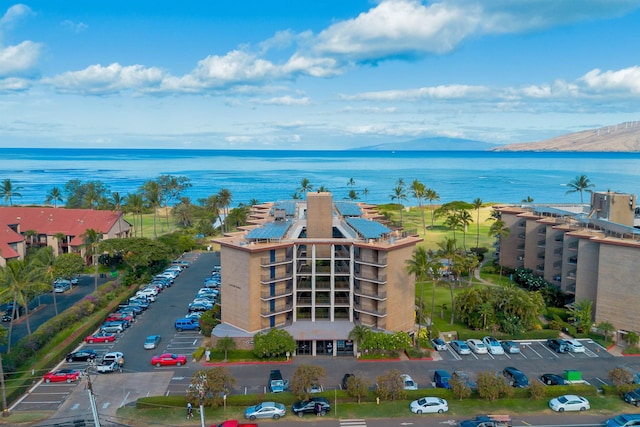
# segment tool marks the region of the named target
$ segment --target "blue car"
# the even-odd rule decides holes
[[[640,414],[622,414],[606,421],[605,426],[608,427],[619,427],[640,426]]]
[[[459,354],[462,355],[467,355],[471,354],[471,350],[468,345],[464,341],[458,340],[454,340],[450,342],[451,347]]]

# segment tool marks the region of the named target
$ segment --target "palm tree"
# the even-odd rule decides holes
[[[480,208],[482,207],[483,203],[482,199],[478,198],[477,198],[473,200],[472,204],[474,208],[477,212],[476,225],[476,229],[477,233],[476,238],[476,248],[477,250],[479,245],[479,241],[480,213]]]
[[[58,187],[53,186],[47,195],[45,202],[47,204],[53,204],[55,209],[56,207],[57,209],[57,203],[63,201],[63,197],[62,192],[59,187]]]
[[[489,235],[497,239],[501,242],[503,238],[507,238],[510,233],[510,229],[506,225],[501,219],[497,219],[491,226],[489,231]],[[502,265],[500,262],[500,278],[502,278]]]
[[[223,188],[217,193],[220,205],[222,207],[225,217],[225,221],[221,222],[223,232],[227,230],[225,224],[226,218],[229,214],[229,208],[231,204],[232,200],[232,193],[227,189]]]
[[[91,254],[93,264],[95,269],[94,274],[94,287],[97,292],[98,276],[98,248],[100,241],[103,235],[94,229],[87,229],[83,235],[81,235],[83,241],[83,245]]]
[[[1,196],[6,204],[8,201],[11,206],[13,205],[12,201],[13,197],[23,197],[19,192],[23,188],[18,186],[14,186],[11,180],[7,178],[3,180],[2,184],[2,188],[0,190],[0,198]]]
[[[57,255],[58,255],[62,254],[63,250],[62,249],[62,244],[65,238],[66,237],[64,233],[60,232],[58,232],[53,235],[53,236],[56,240],[57,244]]]
[[[348,198],[352,201],[355,201],[359,199],[359,197],[356,190],[352,189],[349,192]]]
[[[418,325],[418,330],[416,343],[416,347],[418,346],[420,337],[421,322],[423,317],[422,311],[423,305],[422,301],[423,295],[423,286],[428,277],[432,279],[432,295],[431,310],[428,334],[430,339],[432,336],[432,329],[435,306],[435,295],[436,277],[441,263],[435,262],[431,259],[423,246],[415,248],[412,258],[406,261],[406,269],[408,273],[415,275],[417,282],[421,284],[418,307],[420,311]]]
[[[126,208],[128,212],[132,213],[133,217],[134,235],[136,238],[138,234],[138,217],[140,224],[140,237],[143,237],[143,233],[142,214],[144,207],[144,200],[142,194],[138,193],[133,193],[125,197],[126,203]]]
[[[609,322],[605,321],[598,323],[597,328],[598,330],[603,333],[605,342],[609,341],[608,340],[608,335],[615,331],[615,327]]]
[[[224,360],[226,363],[228,356],[228,352],[233,350],[236,348],[236,344],[234,340],[228,336],[226,336],[222,338],[216,343],[216,349],[224,352]]]
[[[403,206],[402,201],[408,201],[407,196],[405,189],[405,184],[402,178],[399,178],[393,191],[393,193],[390,197],[392,201],[397,200],[399,205],[400,217],[400,224],[402,227],[403,217]]]
[[[425,196],[425,198],[429,201],[431,213],[431,229],[435,228],[434,227],[434,208],[432,202],[441,200],[440,199],[440,197],[438,193],[434,190],[429,188],[430,189],[426,189]]]
[[[157,181],[149,180],[143,184],[142,191],[143,189],[144,196],[148,204],[153,210],[154,215],[153,219],[154,239],[157,239],[157,221],[158,209],[162,203],[160,187]]]
[[[126,196],[122,196],[119,192],[113,192],[110,199],[110,203],[113,209],[112,210],[117,213],[118,212],[122,211],[123,205],[126,204]],[[119,219],[118,224],[118,236],[121,237],[120,235],[121,231],[121,222]]]
[[[596,186],[592,183],[590,181],[586,175],[575,176],[574,180],[571,181],[566,185],[571,188],[571,189],[566,192],[566,194],[577,192],[580,192],[581,203],[583,203],[583,191],[587,191],[588,193],[592,193],[591,187],[592,188]]]
[[[459,218],[460,224],[462,226],[463,236],[463,248],[466,253],[466,234],[468,229],[468,225],[473,221],[471,214],[466,210],[462,210],[457,213],[457,214]]]
[[[303,178],[299,189],[296,193],[298,193],[298,191],[304,195],[306,195],[307,192],[312,191],[313,187],[308,178]]]
[[[359,351],[359,348],[362,343],[367,337],[371,333],[371,329],[363,325],[357,325],[349,332],[348,338],[352,340],[356,343],[356,351]]]
[[[522,203],[533,203],[534,201],[534,199],[530,196],[525,197],[527,198],[522,199]]]
[[[9,411],[8,411],[6,395],[5,378],[3,367],[1,352],[0,353],[0,385],[2,396],[2,416],[5,417],[9,416]],[[7,343],[7,337],[6,328],[2,327],[0,330],[0,345],[3,345]]]
[[[456,255],[456,246],[455,239],[447,237],[442,241],[437,243],[439,249],[437,252],[437,256],[447,259],[447,261],[452,273],[456,270],[453,269],[453,260]],[[454,322],[455,307],[455,303],[453,291],[453,285],[455,281],[455,276],[454,281],[448,280],[449,287],[450,291],[451,305],[451,312],[450,323],[453,324]]]
[[[413,180],[411,187],[413,197],[417,200],[418,204],[421,214],[423,227],[423,231],[426,235],[426,228],[424,212],[423,205],[423,201],[426,196],[426,186],[417,179]]]

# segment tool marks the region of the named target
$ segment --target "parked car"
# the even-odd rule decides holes
[[[449,383],[452,377],[448,371],[444,370],[435,370],[433,378],[433,382],[437,388],[442,388],[451,389],[451,385]]]
[[[279,403],[271,402],[263,402],[257,405],[248,407],[245,411],[245,418],[252,420],[259,418],[272,418],[276,420],[286,415],[286,408],[283,404]]]
[[[569,340],[565,340],[565,342],[570,352],[579,353],[581,353],[585,352],[585,347],[578,340],[574,339],[567,339]]]
[[[97,372],[102,373],[108,373],[115,372],[119,370],[119,366],[117,362],[113,361],[102,361],[101,363],[96,366],[96,368]]]
[[[90,343],[88,344],[97,343],[114,342],[116,338],[115,334],[111,333],[102,332],[98,332],[98,333],[85,337],[85,342]]]
[[[447,347],[446,343],[443,339],[439,338],[435,338],[430,340],[431,343],[433,347],[436,351],[446,351]]]
[[[102,362],[116,362],[118,363],[122,358],[122,363],[124,366],[124,354],[121,352],[116,351],[114,352],[109,352],[104,355],[102,359]]]
[[[153,356],[151,360],[151,364],[157,367],[164,366],[181,366],[187,363],[187,357],[184,355],[179,355],[171,353],[165,353],[157,356]]]
[[[466,371],[460,370],[456,370],[452,372],[451,378],[454,380],[459,380],[461,383],[466,385],[470,390],[475,391],[477,390],[477,384],[472,381]]]
[[[640,406],[640,388],[626,392],[623,394],[623,398],[627,403],[635,405],[636,407]]]
[[[589,401],[585,398],[581,396],[573,395],[562,395],[549,401],[549,407],[553,410],[557,412],[574,411],[584,411],[590,409],[590,405]]]
[[[546,373],[548,374],[543,374],[540,378],[540,379],[544,384],[549,385],[566,385],[567,383],[565,379],[561,376],[556,374]]]
[[[146,338],[146,339],[144,343],[144,348],[147,349],[156,349],[159,344],[161,340],[161,336],[159,335],[151,335]]]
[[[486,347],[489,353],[493,355],[500,355],[504,354],[505,351],[500,342],[495,338],[490,336],[486,336],[482,340]]]
[[[412,413],[420,414],[425,413],[439,413],[441,414],[448,411],[448,402],[444,399],[437,397],[423,397],[422,399],[415,400],[410,403],[410,409]]]
[[[67,362],[88,361],[93,360],[97,358],[97,352],[93,350],[89,349],[85,349],[75,352],[69,353],[65,358]]]
[[[54,284],[54,292],[57,293],[62,293],[67,291],[71,289],[71,282],[67,280],[57,280]]]
[[[500,343],[505,352],[506,353],[513,354],[517,354],[521,352],[520,346],[516,343],[516,342],[508,340],[504,340],[506,341],[501,341]]]
[[[292,413],[301,417],[305,414],[316,414],[316,406],[320,403],[321,407],[320,415],[323,416],[330,411],[331,408],[328,399],[321,397],[314,397],[307,400],[300,401],[292,405]]]
[[[466,342],[468,346],[474,353],[479,354],[485,354],[489,353],[487,348],[481,340],[477,339],[470,339],[466,341]]]
[[[116,313],[111,313],[106,317],[105,322],[112,322],[124,320],[130,323],[134,322],[136,320],[135,319],[132,315],[121,312],[114,312]]]
[[[135,316],[142,314],[143,310],[141,306],[124,304],[119,306],[118,312],[124,313],[129,312],[134,312]]]
[[[471,351],[469,347],[464,341],[458,340],[454,340],[450,342],[451,347],[459,354],[462,355],[466,355],[471,354]]]
[[[143,289],[136,292],[135,297],[141,297],[145,298],[148,302],[154,302],[156,301],[157,291],[154,290],[156,289],[146,288],[148,289]]]
[[[122,323],[112,322],[106,322],[101,325],[100,329],[102,332],[115,333],[119,333],[123,332],[125,328]]]
[[[198,319],[205,313],[202,311],[196,311],[194,312],[190,312],[185,315],[185,318],[189,319],[190,318]]]
[[[528,387],[530,383],[526,375],[521,371],[514,367],[507,367],[503,369],[503,374],[508,383],[514,387],[521,388]]]
[[[196,303],[193,302],[189,304],[188,309],[189,312],[198,311],[207,311],[212,309],[214,305],[200,302]]]
[[[60,369],[62,370],[53,371],[48,373],[44,375],[44,380],[46,383],[55,382],[65,382],[70,383],[77,380],[81,374],[79,370],[71,369]]]
[[[175,322],[175,329],[179,332],[183,331],[184,330],[200,330],[199,320],[198,319],[190,318],[180,318],[182,319],[177,319]]]
[[[417,390],[418,388],[418,384],[412,379],[410,375],[406,374],[402,374],[401,377],[403,384],[405,390]]]
[[[551,349],[555,351],[557,353],[566,353],[570,350],[565,340],[561,339],[551,338],[547,340],[547,346]]]
[[[207,297],[197,297],[191,302],[194,304],[201,304],[206,305],[211,307],[209,308],[213,308],[214,304],[214,301]]]
[[[621,427],[640,426],[640,414],[622,414],[610,419],[605,422],[605,427]]]

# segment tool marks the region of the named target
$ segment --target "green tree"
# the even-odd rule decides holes
[[[220,206],[223,210],[225,218],[229,215],[229,208],[232,202],[232,193],[228,189],[222,188],[217,194]],[[224,225],[224,221],[221,222],[222,226],[222,231],[224,232],[228,231]]]
[[[71,280],[83,272],[85,265],[81,256],[77,253],[65,253],[56,257],[52,266],[52,275],[56,278],[63,278],[67,280]]]
[[[230,337],[226,336],[221,338],[216,342],[216,350],[224,352],[224,361],[226,362],[228,359],[228,352],[231,351],[235,350],[236,346],[236,344],[234,340]]]
[[[138,229],[140,229],[140,237],[143,237],[143,232],[142,215],[144,208],[144,199],[142,193],[134,193],[126,196],[125,211],[132,214],[133,218],[133,223],[134,237],[138,237]]]
[[[377,388],[376,392],[379,398],[383,400],[391,401],[404,399],[406,395],[406,391],[404,389],[404,382],[401,376],[401,372],[396,369],[391,369],[376,377],[377,381]]]
[[[417,336],[420,337],[421,322],[423,317],[422,311],[423,305],[422,301],[423,295],[423,287],[425,282],[430,279],[432,283],[432,296],[430,320],[428,324],[429,331],[427,337],[432,338],[432,328],[435,309],[435,296],[436,278],[441,265],[439,262],[432,260],[423,246],[419,246],[414,251],[411,259],[406,261],[406,269],[408,273],[415,275],[416,281],[420,286],[420,290],[418,306],[420,311],[418,325],[418,332]],[[416,347],[419,347],[419,339],[416,339]]]
[[[434,227],[434,219],[435,219],[433,202],[435,201],[439,201],[440,199],[440,195],[433,189],[430,188],[426,189],[425,197],[429,202],[431,213],[431,229],[435,228]]]
[[[583,333],[589,331],[592,323],[592,311],[593,301],[589,300],[582,300],[573,304],[569,306],[569,320],[575,323],[576,328],[579,332]]]
[[[360,348],[365,339],[372,333],[371,329],[363,325],[356,325],[350,332],[348,336],[349,339],[354,341],[356,344],[357,351],[360,351]]]
[[[168,232],[171,228],[169,220],[169,211],[168,206],[173,202],[178,200],[184,191],[192,186],[188,177],[184,176],[162,175],[157,179],[162,196],[161,198],[164,203],[165,211],[165,221]]]
[[[582,204],[583,202],[583,192],[585,191],[589,193],[592,193],[591,187],[592,188],[596,186],[590,182],[589,178],[585,175],[580,175],[575,177],[572,181],[570,181],[567,185],[570,189],[566,191],[566,194],[574,193],[576,192],[580,193],[580,198]]]
[[[506,225],[501,219],[496,219],[492,224],[489,231],[489,236],[496,238],[500,243],[510,235],[510,229]],[[503,270],[500,262],[500,278],[502,278],[502,274]]]
[[[455,240],[447,237],[442,241],[438,242],[437,244],[439,248],[436,254],[440,257],[446,259],[449,267],[451,268],[451,272],[454,272],[453,265],[453,260],[456,255]],[[451,311],[450,324],[454,324],[455,306],[455,301],[454,297],[453,288],[455,281],[455,273],[454,276],[454,281],[450,280],[446,280],[449,286],[451,302]]]
[[[97,290],[98,284],[98,249],[102,235],[101,233],[94,229],[91,228],[86,230],[81,236],[83,241],[83,245],[86,249],[91,255],[92,263],[95,269],[94,274],[94,290],[98,291]]]
[[[479,198],[475,198],[472,203],[473,207],[476,211],[476,246],[475,244],[476,249],[479,248],[480,223],[480,210],[483,205],[483,201]]]
[[[197,404],[202,403],[203,406],[213,408],[223,405],[224,401],[224,396],[228,395],[237,382],[225,367],[216,367],[206,370],[197,370],[192,376],[191,381],[187,390],[187,401]]]
[[[451,390],[453,395],[460,400],[470,397],[472,393],[472,391],[465,376],[457,375],[455,371],[449,381],[449,385],[451,386]]]
[[[143,193],[147,203],[153,211],[153,221],[154,239],[157,239],[157,224],[158,210],[162,204],[162,193],[159,185],[157,181],[153,180],[149,180],[143,184],[141,189]]]
[[[2,197],[6,205],[7,201],[12,207],[14,197],[23,197],[19,192],[23,188],[19,186],[15,186],[9,178],[3,180],[1,189],[0,190],[0,197]]]
[[[46,197],[45,202],[47,204],[53,204],[55,209],[57,207],[58,202],[63,202],[63,196],[62,192],[59,187],[57,187],[53,186],[50,190]]]
[[[142,268],[148,267],[154,264],[159,264],[167,259],[170,254],[170,249],[162,241],[152,240],[148,238],[136,237],[131,238],[117,239],[109,239],[105,240],[100,243],[100,250],[112,256],[121,255],[123,262],[129,266],[135,274]]]
[[[402,178],[399,178],[396,184],[396,186],[393,190],[393,192],[390,196],[392,201],[397,200],[399,206],[400,218],[400,223],[402,226],[403,218],[403,211],[404,207],[402,201],[408,201],[406,190],[406,186]]]
[[[286,353],[293,354],[296,348],[296,343],[294,338],[285,330],[272,328],[267,333],[261,332],[257,333],[254,337],[254,353],[257,357],[268,358],[281,357],[285,355]]]
[[[192,226],[194,222],[194,218],[195,208],[191,202],[190,198],[186,197],[182,197],[179,203],[174,206],[173,211],[173,215],[181,226],[184,228],[187,228]]]
[[[326,372],[324,367],[312,365],[302,364],[296,367],[291,384],[291,390],[293,394],[301,400],[307,400],[310,396],[310,391],[313,386],[319,385],[326,376]]]
[[[632,331],[627,334],[626,339],[630,346],[633,347],[637,347],[638,344],[640,340],[640,338],[638,334]]]
[[[355,201],[359,199],[359,197],[357,191],[353,189],[350,189],[349,192],[348,197],[351,201]]]
[[[2,354],[0,351],[0,387],[2,395],[2,416],[5,417],[9,415],[6,396],[5,376],[3,367]],[[0,345],[3,345],[7,344],[7,329],[0,325]]]
[[[426,233],[426,227],[424,211],[423,202],[426,196],[427,190],[424,184],[419,181],[418,179],[414,179],[411,185],[412,196],[416,199],[421,215],[422,222],[423,228],[423,232]]]
[[[477,379],[478,394],[480,398],[486,399],[490,401],[494,401],[503,396],[509,396],[513,394],[513,390],[511,386],[508,385],[504,377],[496,375],[494,372],[484,371],[478,374]]]
[[[614,325],[609,322],[605,321],[601,321],[603,322],[598,323],[597,328],[599,331],[603,333],[605,342],[608,342],[609,338],[608,339],[609,334],[612,334],[615,330],[615,329]]]
[[[307,178],[303,178],[301,181],[300,188],[297,190],[305,196],[307,195],[305,194],[313,190],[313,186]]]
[[[366,378],[358,374],[351,374],[347,380],[346,385],[346,391],[349,396],[357,398],[359,405],[361,402],[361,398],[369,394],[369,387],[371,386],[371,382]]]

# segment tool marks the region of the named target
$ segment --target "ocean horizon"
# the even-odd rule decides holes
[[[610,191],[637,194],[640,175],[640,153],[436,151],[315,150],[311,151],[259,150],[142,149],[1,148],[0,179],[9,179],[22,196],[13,198],[14,205],[29,204],[43,204],[50,189],[55,186],[63,190],[66,183],[75,179],[85,182],[96,180],[103,182],[111,192],[118,192],[122,195],[135,192],[147,181],[165,174],[188,177],[192,185],[185,193],[194,203],[225,188],[232,193],[232,206],[256,200],[263,202],[291,199],[305,177],[315,188],[323,186],[333,193],[335,199],[346,199],[351,189],[358,192],[360,201],[377,204],[390,203],[398,180],[402,179],[407,187],[408,200],[402,203],[408,206],[418,204],[410,195],[410,184],[415,178],[439,194],[441,203],[457,200],[470,201],[480,197],[484,202],[518,203],[530,196],[536,203],[580,203],[580,194],[567,194],[567,183],[579,175],[586,175],[595,186],[594,191]],[[585,193],[585,203],[590,200]]]

